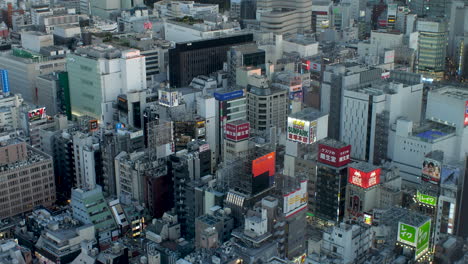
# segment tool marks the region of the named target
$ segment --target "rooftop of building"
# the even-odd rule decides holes
[[[21,160],[16,162],[0,166],[0,175],[6,174],[11,172],[15,170],[20,170],[34,165],[38,163],[45,162],[47,161],[52,162],[52,158],[48,155],[47,154],[36,149],[31,147],[28,144],[27,149],[27,157],[25,160]]]
[[[310,121],[317,120],[317,119],[326,115],[318,110],[317,110],[313,108],[304,108],[304,109],[300,111],[289,115],[289,117],[301,120]]]
[[[433,90],[429,93],[434,93],[442,95],[464,101],[468,100],[468,89],[466,89],[459,87],[451,86],[447,86],[439,89]]]
[[[313,44],[318,43],[314,35],[296,35],[293,37],[285,39],[286,41],[294,43],[305,46]]]
[[[244,54],[253,53],[261,51],[264,51],[260,49],[259,49],[258,45],[254,43],[249,43],[240,45],[232,46],[231,49],[241,52]]]
[[[349,167],[360,170],[360,171],[365,172],[371,172],[379,168],[379,167],[369,163],[365,162],[354,162],[349,165]]]
[[[420,124],[417,126],[413,127],[412,136],[421,139],[421,140],[431,142],[436,141],[441,138],[443,138],[454,133],[455,133],[456,128],[453,126],[448,125],[441,123],[440,123],[427,120],[425,122]]]
[[[343,148],[349,145],[341,141],[336,140],[331,138],[325,138],[318,142],[321,144],[331,147],[339,149],[339,148]]]
[[[109,59],[113,59],[120,58],[122,54],[122,50],[114,46],[105,44],[97,44],[93,45],[81,47],[78,47],[75,54],[79,56],[88,57],[97,59],[104,58]]]

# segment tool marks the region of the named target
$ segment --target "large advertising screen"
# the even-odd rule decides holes
[[[465,102],[465,106],[464,121],[464,126],[467,126],[468,124],[468,101]]]
[[[244,122],[246,123],[237,124],[227,123],[225,127],[225,133],[226,139],[232,140],[235,141],[239,141],[244,140],[249,138],[250,127],[250,123],[248,122]]]
[[[348,169],[348,182],[352,184],[356,185],[362,188],[369,188],[376,185],[380,183],[380,177],[381,169],[379,168],[369,172],[366,172],[350,167]]]
[[[460,177],[460,168],[454,166],[444,165],[442,166],[441,177],[441,184],[452,185],[458,185],[458,184]]]
[[[432,196],[428,195],[422,193],[418,190],[416,194],[416,198],[418,202],[424,204],[432,206],[436,206],[437,204],[437,197]]]
[[[335,167],[341,167],[349,163],[350,161],[350,156],[351,146],[349,145],[342,148],[336,148],[322,144],[319,144],[319,150],[318,161]]]
[[[417,241],[416,248],[415,257],[416,261],[418,259],[428,251],[429,247],[430,232],[431,226],[431,221],[430,219],[423,224],[423,225],[418,228],[417,237]]]
[[[416,246],[416,236],[417,230],[414,226],[406,224],[399,222],[398,230],[398,234],[397,241],[410,246]]]
[[[289,140],[307,144],[311,144],[317,142],[317,121],[311,121],[313,122],[298,119],[290,117],[288,117],[288,128],[287,137]]]
[[[35,121],[38,120],[45,118],[46,118],[46,108],[44,107],[36,109],[30,111],[27,113],[29,122]]]
[[[275,151],[265,155],[252,161],[252,172],[253,176],[252,183],[253,188],[252,189],[253,193],[257,193],[262,191],[273,185],[274,181],[275,169],[275,163],[276,155]]]
[[[283,211],[287,218],[307,208],[308,199],[307,186],[307,181],[305,180],[300,182],[300,188],[290,193],[283,195]]]
[[[438,183],[440,180],[441,169],[441,165],[439,161],[433,159],[427,158],[425,158],[422,165],[422,179],[426,181],[430,181],[436,183]]]

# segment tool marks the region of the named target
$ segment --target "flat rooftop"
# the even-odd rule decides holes
[[[449,97],[455,98],[461,100],[468,100],[468,89],[464,89],[460,87],[448,86],[447,87],[443,87],[443,88],[431,91],[432,93],[436,93]]]
[[[342,148],[347,146],[349,145],[345,143],[331,138],[326,138],[320,141],[319,142],[319,143],[330,147],[337,148],[337,149]]]
[[[379,167],[369,163],[365,162],[356,162],[349,165],[349,167],[351,167],[355,169],[357,169],[363,172],[370,172],[375,170],[379,168]]]
[[[306,108],[301,111],[293,114],[290,114],[289,117],[302,120],[309,121],[317,120],[318,118],[327,115],[313,108]]]

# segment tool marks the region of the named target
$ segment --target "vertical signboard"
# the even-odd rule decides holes
[[[422,178],[423,180],[432,182],[437,184],[440,180],[441,168],[441,163],[438,161],[433,159],[427,158],[424,159],[422,166]]]
[[[417,240],[415,258],[416,260],[420,258],[422,255],[428,251],[429,247],[430,232],[431,226],[431,221],[430,219],[418,228],[417,236]]]
[[[10,87],[8,75],[8,71],[3,69],[0,69],[0,75],[2,87],[2,91],[4,95],[9,95],[10,91]]]
[[[464,121],[464,126],[467,126],[468,124],[468,101],[465,102],[465,106]]]
[[[399,222],[398,230],[398,234],[397,241],[410,246],[416,246],[416,234],[417,230],[414,226],[406,224]]]

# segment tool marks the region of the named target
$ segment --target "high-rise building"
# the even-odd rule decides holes
[[[260,21],[260,25],[261,29],[277,34],[294,33],[304,33],[311,29],[311,22],[312,2],[307,0],[294,0],[290,1],[272,0],[257,0],[257,15]]]
[[[315,209],[315,214],[320,218],[334,222],[338,222],[343,219],[345,211],[345,202],[347,179],[347,165],[350,161],[351,146],[341,142],[331,139],[325,139],[319,142],[319,151],[317,159],[317,172],[315,188],[316,192]]]
[[[169,50],[169,79],[171,87],[181,87],[188,86],[192,80],[194,78],[201,75],[207,75],[223,69],[223,65],[227,60],[227,52],[232,46],[246,43],[253,42],[253,34],[244,34],[199,41],[184,43],[177,43],[175,48]]]
[[[228,51],[227,59],[228,69],[229,74],[228,78],[230,85],[234,85],[236,82],[236,72],[237,68],[246,66],[250,66],[259,67],[265,65],[265,51],[258,48],[256,44],[251,43],[249,44],[245,44],[231,47]]]
[[[451,3],[447,0],[434,0],[430,1],[418,0],[408,1],[408,5],[411,11],[416,14],[420,17],[442,17],[447,16],[447,8],[449,7],[449,3]]]
[[[79,132],[73,135],[74,165],[75,163],[76,186],[79,188],[93,188],[97,184],[102,184],[102,161],[99,140],[97,137]]]
[[[253,130],[258,131],[266,131],[275,126],[278,130],[285,131],[288,111],[289,111],[288,106],[288,90],[274,87],[271,87],[266,83],[259,86],[250,86],[247,92],[247,119],[250,123]]]
[[[430,19],[418,19],[416,28],[419,32],[418,45],[418,57],[417,72],[422,74],[425,78],[436,80],[443,80],[445,72],[448,31],[446,21],[439,19],[440,20]]]
[[[119,234],[119,229],[113,217],[109,207],[103,195],[101,186],[97,185],[91,189],[86,189],[76,188],[72,190],[71,205],[73,217],[85,224],[93,224],[96,231],[96,237],[101,245],[109,244],[113,240],[118,238]]]
[[[4,180],[0,183],[0,200],[2,203],[0,214],[1,219],[13,216],[33,210],[37,206],[51,207],[55,202],[55,184],[52,160],[50,156],[34,148],[29,147],[26,143],[16,138],[7,137],[1,142],[0,151],[0,178]]]
[[[5,131],[16,130],[21,127],[21,107],[23,104],[23,98],[19,95],[15,94],[11,94],[8,96],[3,95],[0,99],[0,127]]]
[[[146,73],[145,58],[141,56],[139,50],[132,49],[123,51],[108,45],[100,44],[102,45],[89,46],[78,48],[75,54],[68,54],[67,63],[67,67],[69,79],[72,114],[76,116],[89,116],[95,118],[102,124],[113,123],[113,108],[112,104],[116,101],[118,96],[129,92],[140,91],[146,89]]]
[[[368,161],[375,164],[380,164],[382,160],[386,159],[388,155],[388,150],[390,126],[395,123],[397,118],[404,116],[415,122],[419,122],[421,117],[422,103],[422,93],[423,87],[422,83],[411,85],[404,83],[397,83],[397,79],[391,82],[383,81],[346,89],[343,94],[340,140],[353,146],[351,156],[356,159],[361,160]]]

